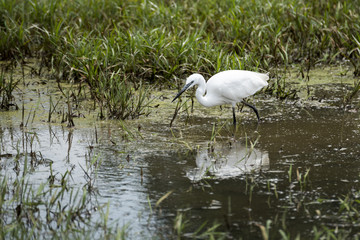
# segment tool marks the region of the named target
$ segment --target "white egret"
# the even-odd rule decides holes
[[[258,120],[260,120],[257,108],[256,107],[244,101],[243,99],[254,94],[268,84],[267,82],[269,78],[268,74],[259,73],[250,71],[240,70],[227,70],[216,74],[213,76],[206,82],[202,75],[196,73],[191,75],[187,78],[185,86],[182,88],[172,101],[174,101],[184,92],[188,89],[196,85],[198,85],[196,92],[196,97],[199,103],[206,107],[209,107],[226,104],[231,104],[233,112],[233,122],[236,126],[235,108],[237,102],[242,102],[253,110],[257,116]]]

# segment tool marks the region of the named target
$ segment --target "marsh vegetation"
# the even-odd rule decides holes
[[[25,67],[29,57],[38,59],[36,66],[32,66],[32,73],[40,75],[45,73],[58,81],[82,83],[78,90],[80,94],[83,88],[87,88],[89,92],[87,98],[93,99],[98,106],[106,111],[102,117],[125,119],[137,117],[146,113],[145,109],[148,105],[147,95],[149,86],[174,87],[181,85],[182,78],[194,72],[200,72],[207,77],[222,70],[235,69],[243,69],[270,72],[274,80],[267,91],[281,98],[292,96],[285,85],[284,73],[295,65],[304,82],[309,80],[309,70],[315,66],[323,64],[347,64],[351,66],[350,70],[355,76],[359,75],[359,56],[360,46],[358,16],[359,5],[352,1],[339,2],[335,1],[320,2],[302,1],[247,1],[240,3],[234,0],[220,1],[187,1],[183,2],[141,1],[34,1],[2,0],[0,10],[1,19],[0,28],[2,35],[0,45],[0,59],[9,61],[2,67],[10,70],[16,66]],[[354,82],[353,90],[345,97],[348,102],[359,89],[358,80]]]
[[[355,1],[262,1],[212,0],[186,1],[83,1],[58,0],[44,1],[0,0],[0,216],[0,238],[103,238],[108,239],[145,238],[180,238],[337,239],[358,238],[359,222],[359,135],[360,45],[359,4]],[[264,121],[256,127],[244,106],[238,106],[243,115],[237,129],[232,129],[230,111],[217,108],[206,109],[195,107],[193,93],[173,104],[169,103],[186,77],[197,71],[207,78],[217,72],[230,69],[243,69],[270,73],[269,87],[250,100],[260,108]]]

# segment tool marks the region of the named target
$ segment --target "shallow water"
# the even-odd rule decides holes
[[[51,162],[54,173],[58,178],[67,171],[71,171],[72,186],[82,187],[88,182],[84,170],[93,157],[98,157],[101,161],[95,184],[97,200],[101,203],[110,203],[110,219],[115,225],[126,226],[129,238],[147,238],[156,237],[165,239],[174,237],[174,221],[181,213],[187,223],[182,236],[190,236],[206,221],[208,226],[219,223],[218,231],[225,232],[228,238],[262,239],[260,227],[270,219],[274,230],[270,235],[279,237],[278,229],[282,229],[294,236],[299,233],[304,237],[312,236],[313,226],[345,229],[351,234],[358,232],[360,228],[358,223],[344,220],[339,211],[339,199],[351,193],[355,195],[359,191],[360,119],[356,108],[345,111],[339,107],[344,85],[311,85],[311,100],[292,100],[280,101],[265,95],[259,95],[251,100],[258,108],[263,120],[257,125],[255,114],[245,107],[242,112],[237,114],[240,123],[233,130],[230,107],[206,109],[195,104],[193,113],[180,112],[171,129],[169,126],[175,106],[169,104],[172,91],[153,94],[156,98],[152,106],[160,104],[149,117],[126,122],[134,137],[122,129],[120,121],[101,121],[96,119],[96,114],[83,112],[85,118],[75,118],[75,128],[69,128],[58,122],[48,124],[46,103],[54,87],[48,84],[30,87],[24,90],[25,116],[37,115],[25,128],[20,128],[21,111],[2,112],[0,116],[1,150],[1,174],[14,175],[18,174],[14,158],[19,151],[24,153],[35,152],[37,162],[28,179],[32,184],[36,185],[48,180]],[[160,203],[156,204],[163,196],[167,196]],[[40,97],[34,105],[36,95]]]

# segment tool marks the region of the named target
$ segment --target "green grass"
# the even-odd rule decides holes
[[[15,89],[19,82],[19,81],[14,80],[12,73],[6,76],[5,77],[4,71],[1,71],[0,74],[0,110],[8,110],[12,108],[17,109],[18,109],[18,107],[15,101],[14,95],[13,94]]]
[[[307,71],[317,63],[334,64],[340,61],[350,61],[355,75],[359,75],[360,35],[360,25],[358,21],[360,7],[356,2],[350,1],[272,1],[257,0],[240,2],[235,0],[217,1],[165,1],[76,1],[63,0],[39,1],[1,0],[0,5],[0,29],[2,36],[0,43],[0,60],[23,60],[27,57],[39,58],[41,68],[46,67],[57,78],[62,81],[85,81],[91,90],[93,99],[97,99],[100,105],[106,107],[109,117],[127,118],[141,114],[144,110],[141,106],[135,114],[128,110],[123,113],[114,113],[112,107],[115,101],[121,106],[131,101],[130,105],[136,104],[137,98],[142,98],[141,93],[133,100],[123,97],[109,101],[109,97],[124,93],[113,93],[108,90],[109,79],[116,77],[114,86],[120,86],[125,89],[125,94],[136,95],[131,89],[145,88],[146,84],[158,83],[165,86],[174,87],[182,83],[177,79],[181,79],[193,72],[200,72],[208,76],[222,70],[233,69],[244,69],[270,72],[278,78],[270,87],[270,92],[281,98],[292,96],[284,87],[283,80],[274,69],[287,68],[293,64],[300,64],[302,71]],[[142,107],[148,105],[144,100]]]
[[[0,177],[0,207],[1,211],[0,234],[0,239],[40,239],[44,238],[59,239],[92,239],[95,235],[99,238],[112,239],[124,239],[126,232],[126,226],[121,228],[108,222],[108,205],[101,205],[91,197],[93,191],[89,186],[81,188],[72,186],[71,170],[57,176],[53,175],[51,164],[48,180],[36,186],[30,183],[31,172],[34,167],[32,161],[26,157],[15,156],[18,160],[19,164],[17,173],[10,176],[1,174]],[[93,167],[86,173],[89,177],[87,185],[92,184],[94,173],[96,176],[96,167]]]
[[[185,1],[180,4],[175,2],[147,1],[40,1],[29,2],[25,1],[5,0],[1,1],[2,30],[7,38],[3,38],[1,55],[3,59],[28,55],[46,58],[59,53],[50,51],[56,49],[64,53],[68,52],[68,47],[80,42],[92,47],[84,56],[93,56],[93,52],[104,51],[111,55],[111,62],[116,63],[124,69],[140,75],[143,69],[149,71],[145,76],[150,79],[158,75],[186,73],[193,70],[206,71],[210,69],[214,71],[235,67],[245,67],[255,69],[259,67],[266,69],[275,65],[297,62],[332,62],[343,57],[354,60],[358,59],[359,35],[359,25],[357,21],[359,6],[351,1],[333,1],[321,2],[287,0],[270,2],[261,0],[240,2],[234,0],[220,1]],[[117,50],[109,53],[108,50]]]
[[[334,226],[332,224],[320,222],[318,224],[314,224],[310,233],[310,237],[304,233],[298,232],[292,232],[286,227],[287,215],[286,210],[280,220],[277,214],[273,220],[268,220],[263,225],[259,224],[258,226],[261,230],[263,239],[281,239],[285,240],[290,239],[312,239],[316,240],[321,239],[332,239],[336,240],[349,239],[359,239],[359,234],[357,228],[359,224],[359,206],[360,208],[359,192],[355,192],[339,198],[335,205],[336,212],[330,216],[333,219],[337,219],[341,220],[341,224]],[[317,217],[321,219],[329,218],[327,214],[322,215],[320,210],[316,209]],[[326,199],[319,199],[318,203],[326,205]],[[305,203],[305,210],[312,205],[317,203]]]

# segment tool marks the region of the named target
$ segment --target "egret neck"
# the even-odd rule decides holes
[[[199,78],[197,82],[198,86],[197,90],[195,95],[197,99],[200,104],[206,107],[210,107],[213,106],[210,102],[206,95],[206,83],[205,79],[201,76],[201,78]]]

